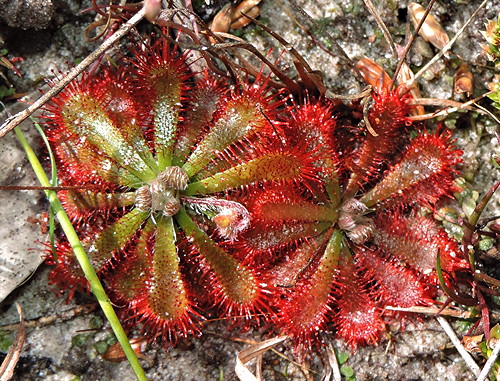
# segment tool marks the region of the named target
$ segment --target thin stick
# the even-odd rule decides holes
[[[286,14],[302,29],[319,45],[320,41],[314,37],[314,33],[312,30],[318,25],[311,16],[301,7],[297,4],[296,0],[287,0],[287,1],[291,8],[295,10],[296,14],[299,14],[303,19],[300,21],[284,7],[280,0],[274,0]],[[344,60],[349,63],[351,69],[356,77],[360,82],[364,82],[363,77],[353,61],[346,52],[337,41],[337,39],[333,38],[327,31],[323,31],[323,34],[327,37],[329,42],[334,45],[337,50],[341,55]],[[331,55],[330,49],[326,48],[323,44],[321,44],[322,48],[329,54]],[[302,21],[309,25],[302,25]]]
[[[257,381],[257,377],[253,375],[246,365],[250,361],[256,358],[269,349],[284,341],[289,337],[285,336],[280,336],[274,338],[263,341],[255,345],[253,345],[241,351],[237,354],[236,361],[235,372],[240,380]]]
[[[492,113],[482,107],[479,106],[476,102],[495,91],[490,91],[476,98],[463,103],[458,102],[450,100],[445,100],[429,98],[416,98],[412,100],[411,104],[436,106],[439,105],[450,105],[450,107],[428,114],[411,116],[410,118],[415,121],[421,120],[425,120],[436,117],[449,114],[456,111],[464,109],[475,111],[482,114],[491,116],[496,122],[500,122]],[[472,105],[476,106],[476,109],[472,107]]]
[[[419,314],[435,315],[438,314],[442,316],[447,316],[460,319],[470,319],[474,317],[470,311],[459,310],[448,308],[443,309],[435,307],[415,306],[407,308],[399,307],[388,306],[384,308],[387,310],[403,312],[407,312]],[[500,319],[500,314],[491,311],[491,317],[494,319]]]
[[[498,357],[500,353],[500,340],[498,341],[497,341],[492,353],[491,354],[488,359],[480,373],[476,381],[483,381],[487,380],[489,374],[494,365],[496,360]]]
[[[23,316],[21,307],[17,302],[16,305],[19,316],[20,321],[17,333],[13,343],[10,347],[6,357],[5,358],[0,367],[0,381],[9,381],[13,377],[14,373],[14,369],[18,361],[24,345],[26,342],[26,328],[24,324]]]
[[[379,136],[379,135],[373,128],[369,120],[368,114],[371,101],[370,103],[371,98],[368,97],[363,99],[362,104],[363,102],[363,119],[365,123],[367,129],[370,133],[371,135],[375,137]]]
[[[332,372],[332,377],[333,381],[341,381],[341,374],[339,364],[336,356],[336,352],[334,348],[330,342],[326,348],[329,364],[331,368]]]
[[[97,307],[97,303],[90,303],[92,304],[87,304],[47,316],[43,316],[39,318],[25,321],[24,324],[26,328],[34,328],[41,327],[53,324],[57,322],[63,322],[68,321],[82,315],[90,314],[91,312],[95,311]],[[0,325],[0,330],[5,331],[16,331],[19,327],[20,323],[16,323],[12,324]]]
[[[466,364],[470,369],[476,377],[480,374],[481,370],[467,350],[463,346],[451,326],[445,318],[441,316],[436,317],[445,332],[448,336],[464,360]]]
[[[369,84],[365,89],[360,92],[359,93],[350,95],[346,94],[345,95],[341,94],[336,94],[327,89],[326,92],[325,96],[330,99],[337,99],[351,101],[357,100],[363,98],[369,97],[372,91],[372,88]]]
[[[448,51],[449,51],[458,38],[472,21],[483,7],[487,4],[488,0],[484,0],[481,4],[462,27],[443,49],[424,66],[420,71],[416,73],[414,78],[409,85],[410,86],[418,78],[424,73],[438,60]]]
[[[412,47],[415,42],[419,32],[436,0],[431,0],[425,11],[423,16],[416,28],[410,39],[406,45],[402,53],[394,74],[393,78],[393,82],[389,88],[393,87],[395,79],[397,78],[400,71],[404,62],[406,61],[406,57],[409,51]]]
[[[61,91],[75,78],[80,74],[89,66],[101,55],[124,36],[138,23],[144,18],[144,8],[142,8],[116,32],[105,41],[94,51],[83,60],[75,67],[46,93],[26,109],[7,119],[0,127],[0,137],[3,136],[25,120],[37,110],[49,101],[53,97]]]
[[[383,21],[379,13],[373,4],[371,0],[363,0],[366,6],[370,12],[375,18],[376,22],[378,26],[381,30],[391,50],[393,56],[397,61],[398,57],[398,53],[393,40],[389,31],[387,27]]]
[[[500,125],[500,119],[498,118],[491,112],[484,107],[479,104],[475,103],[473,104],[478,108],[482,110],[492,118],[496,123]]]

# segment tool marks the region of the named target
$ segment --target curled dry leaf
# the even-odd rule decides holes
[[[479,343],[480,343],[484,340],[484,336],[482,333],[481,335],[469,336],[463,336],[462,341],[465,349],[469,352],[475,354],[479,354],[481,353],[481,349],[479,347]]]
[[[254,359],[256,359],[260,356],[266,351],[287,339],[287,336],[279,336],[281,337],[276,337],[251,346],[241,351],[237,355],[236,362],[235,371],[240,381],[258,381],[258,379],[250,370],[246,365],[248,363]]]
[[[101,356],[104,360],[112,362],[120,362],[126,360],[126,356],[120,344],[116,343],[107,348],[105,353]],[[143,358],[145,357],[143,353],[147,348],[150,338],[146,336],[142,336],[142,337],[130,339],[129,341],[134,351],[139,358]]]
[[[249,24],[252,21],[247,17],[245,15],[255,18],[259,16],[260,12],[258,5],[262,0],[245,0],[235,7],[233,12],[231,25],[231,29],[238,29],[243,27]]]
[[[474,89],[474,76],[468,64],[462,63],[456,73],[455,72],[453,89],[456,94],[461,94],[465,93],[469,98],[472,94]]]
[[[450,42],[449,37],[435,17],[429,14],[426,19],[419,32],[419,33],[425,40],[429,42],[437,48],[442,49]],[[415,27],[419,24],[426,10],[420,5],[416,3],[411,3],[408,8],[410,13],[411,19]]]

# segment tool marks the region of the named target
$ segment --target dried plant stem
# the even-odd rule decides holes
[[[19,316],[20,323],[14,341],[10,347],[8,352],[0,367],[0,381],[9,381],[13,377],[14,373],[14,369],[18,361],[24,345],[26,341],[26,328],[24,324],[23,316],[21,306],[16,302],[16,306]]]
[[[500,341],[497,341],[495,347],[493,348],[493,352],[492,352],[483,368],[480,373],[476,381],[484,381],[488,379],[488,376],[494,365],[496,360],[498,357],[500,353]]]
[[[326,348],[328,359],[329,365],[331,369],[332,374],[331,375],[332,381],[341,381],[342,378],[339,365],[337,358],[335,349],[334,348],[330,342]],[[330,377],[324,379],[329,380]]]
[[[244,339],[237,337],[228,337],[215,332],[205,331],[204,334],[212,335],[221,338],[235,342],[253,345],[258,345],[259,342],[252,340]],[[293,360],[293,359],[280,352],[280,351],[273,348],[269,348],[272,352],[286,361],[300,368],[305,372],[311,372],[316,373],[305,366],[305,365]]]
[[[461,110],[470,110],[485,115],[489,115],[496,122],[500,124],[500,120],[489,111],[483,107],[476,103],[477,102],[495,91],[490,91],[478,97],[463,103],[450,100],[444,100],[433,98],[414,98],[411,102],[411,104],[416,105],[444,106],[448,107],[430,114],[410,116],[413,121],[424,120],[441,116],[445,116],[453,112]]]
[[[475,277],[477,277],[476,273],[475,254],[474,250],[468,250],[471,244],[475,226],[476,226],[483,211],[486,206],[495,192],[500,186],[500,180],[494,184],[477,204],[472,214],[469,218],[469,227],[465,228],[464,234],[462,238],[462,247],[465,253],[468,253],[468,259]]]
[[[144,8],[142,8],[114,34],[100,45],[95,51],[90,54],[75,67],[46,93],[26,109],[7,119],[0,127],[0,137],[4,136],[8,132],[21,123],[61,91],[74,79],[80,74],[89,66],[101,55],[124,36],[138,23],[144,18]]]
[[[449,51],[458,38],[473,20],[481,9],[487,4],[488,0],[484,0],[463,26],[442,50],[427,63],[420,71],[416,73],[414,78],[407,86],[411,86],[417,78],[418,78],[424,73],[438,60],[448,51]]]
[[[382,32],[390,48],[392,54],[395,59],[398,59],[398,54],[394,42],[388,29],[376,8],[373,4],[371,0],[363,0],[366,6],[370,12],[374,17],[378,26]]]
[[[460,319],[470,319],[476,317],[471,311],[459,310],[448,308],[443,309],[435,307],[415,306],[407,308],[388,306],[384,309],[391,311],[408,312],[418,314],[434,315],[438,314],[442,316],[447,316]],[[492,319],[500,319],[500,314],[492,312],[490,312]]]
[[[98,301],[118,341],[122,347],[125,354],[138,380],[146,380],[145,374],[136,356],[113,308],[97,275],[94,270],[88,257],[69,218],[63,208],[59,200],[55,191],[50,191],[46,190],[45,192],[57,218],[70,244],[93,293]],[[41,164],[29,144],[20,130],[16,128],[15,132],[22,147],[25,151],[28,159],[41,185],[45,187],[52,186]]]
[[[393,78],[393,82],[390,87],[391,88],[393,87],[394,81],[398,76],[405,61],[406,61],[406,57],[410,49],[411,49],[415,42],[419,32],[422,27],[436,0],[431,0],[428,5],[423,16],[419,22],[415,30],[410,39],[406,45],[402,53],[395,71]]]
[[[251,346],[241,351],[237,354],[235,371],[237,376],[242,381],[257,381],[258,379],[249,369],[246,365],[248,362],[259,357],[261,355],[266,351],[276,345],[286,340],[288,336],[281,336],[270,339],[264,341]]]
[[[448,336],[466,363],[466,364],[476,377],[480,374],[481,370],[472,357],[463,346],[451,326],[445,318],[441,316],[436,317],[445,332]]]
[[[86,315],[96,310],[97,304],[93,303],[91,304],[87,304],[80,306],[58,313],[52,314],[48,316],[43,316],[39,318],[25,321],[23,325],[27,328],[34,328],[46,326],[51,325],[57,322],[62,322],[71,320],[79,316]],[[16,323],[14,324],[8,324],[0,326],[0,330],[5,331],[14,331],[18,329],[21,323]]]

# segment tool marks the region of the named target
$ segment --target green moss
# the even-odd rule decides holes
[[[0,351],[5,352],[7,352],[9,348],[12,344],[12,340],[11,339],[7,333],[3,331],[0,331]]]

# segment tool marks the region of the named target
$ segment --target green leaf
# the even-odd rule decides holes
[[[303,171],[304,163],[297,155],[291,152],[272,152],[253,159],[243,164],[241,164],[202,180],[189,185],[185,193],[187,195],[201,195],[214,193],[242,187],[256,182],[265,181],[298,181],[303,178]]]
[[[0,351],[5,352],[7,352],[9,348],[12,344],[12,341],[4,331],[0,331]]]
[[[83,347],[93,336],[93,334],[87,333],[83,334],[78,334],[72,337],[71,342],[71,346],[74,347]]]
[[[496,156],[497,155],[492,155],[491,160],[492,163],[495,168],[500,169],[500,157]]]
[[[155,144],[155,149],[158,161],[160,171],[165,170],[167,166],[170,166],[172,162],[172,154],[175,142],[176,133],[179,121],[179,116],[181,100],[181,91],[182,83],[180,80],[180,74],[170,68],[166,67],[162,69],[156,69],[161,72],[151,76],[155,81],[153,87],[157,93],[153,105]]]
[[[495,326],[491,328],[490,333],[491,337],[494,338],[499,339],[500,337],[500,325],[498,324],[495,325]]]
[[[486,251],[490,249],[494,246],[494,241],[492,238],[488,237],[481,239],[478,246],[480,251]]]
[[[110,259],[113,254],[122,249],[137,231],[141,225],[149,215],[149,213],[134,209],[100,232],[95,240],[87,244],[87,253],[97,271]]]
[[[193,245],[207,261],[214,271],[215,276],[223,291],[225,297],[229,300],[240,305],[244,305],[252,302],[256,296],[258,291],[258,285],[252,272],[245,266],[241,264],[227,252],[216,244],[207,234],[198,227],[184,209],[182,209],[175,217],[185,233],[187,238],[191,241]]]
[[[337,355],[337,357],[338,363],[342,365],[343,364],[348,360],[349,356],[347,353],[343,352],[339,352]]]
[[[203,138],[196,148],[192,153],[183,167],[190,177],[195,175],[221,152],[233,144],[249,136],[262,129],[268,123],[259,108],[259,104],[255,104],[241,97],[229,102],[226,106],[226,111],[223,115]]]
[[[94,316],[90,319],[89,325],[90,329],[98,329],[102,327],[104,323],[102,319],[100,317]]]
[[[1,87],[0,85],[0,99],[10,95],[12,95],[15,93],[15,89],[13,88],[8,88],[2,85]]]
[[[179,266],[179,258],[177,254],[176,241],[176,234],[173,221],[171,217],[160,216],[157,220],[157,231],[151,270],[152,274],[149,284],[149,293],[148,300],[152,311],[159,316],[166,320],[174,320],[180,318],[189,311],[190,305],[186,289],[182,277]]]
[[[87,149],[93,152],[97,150],[102,151],[105,155],[93,166],[100,167],[105,159],[108,166],[108,158],[115,162],[118,166],[126,169],[129,173],[145,182],[151,181],[156,178],[155,169],[156,165],[143,137],[136,133],[138,126],[128,124],[128,128],[113,120],[102,100],[96,98],[91,94],[77,93],[67,102],[61,110],[62,120],[68,131],[75,134],[75,138],[68,140],[72,142],[83,137],[87,143]]]
[[[116,336],[114,334],[110,334],[106,337],[105,341],[109,347],[110,346],[116,344],[118,342]]]
[[[106,352],[109,347],[106,341],[102,340],[95,342],[94,346],[98,353],[102,355],[103,354]]]
[[[354,370],[348,365],[344,364],[340,366],[340,371],[343,376],[347,378],[350,378],[354,376]]]

